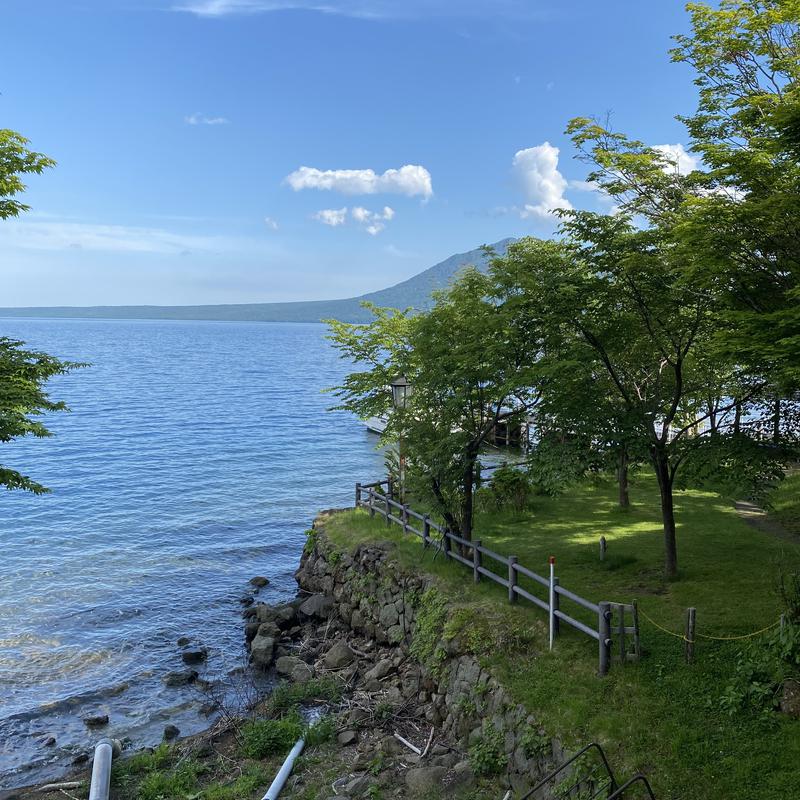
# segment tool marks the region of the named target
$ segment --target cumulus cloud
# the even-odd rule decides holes
[[[295,192],[306,189],[329,190],[351,195],[384,193],[411,196],[421,196],[426,200],[433,194],[431,176],[427,169],[419,165],[405,165],[398,169],[389,169],[379,175],[373,169],[354,169],[322,170],[311,167],[303,166],[286,176],[285,181]]]
[[[663,154],[672,165],[672,169],[666,166],[665,171],[675,171],[683,175],[686,175],[699,168],[700,164],[699,159],[687,151],[682,143],[676,144],[664,144],[654,145],[653,149]]]
[[[540,145],[518,151],[514,157],[512,165],[514,172],[524,191],[526,202],[520,213],[522,217],[534,217],[545,219],[551,217],[556,209],[571,209],[572,205],[564,195],[568,183],[558,169],[559,149],[546,141]]]
[[[345,207],[340,209],[324,209],[317,212],[313,215],[313,218],[330,227],[337,227],[345,224],[348,209]]]
[[[184,118],[185,123],[192,126],[199,125],[220,125],[229,124],[229,120],[221,116],[211,117],[198,112],[193,113]]]
[[[279,229],[279,225],[277,221],[267,215],[264,219],[265,226],[271,230],[276,231]]]
[[[395,217],[395,211],[390,207],[386,206],[380,211],[372,211],[359,205],[350,209],[346,207],[339,209],[325,209],[314,213],[313,218],[331,227],[338,227],[346,224],[348,215],[353,222],[371,235],[376,235],[386,228],[386,223]]]

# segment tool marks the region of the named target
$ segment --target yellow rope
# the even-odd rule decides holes
[[[701,638],[718,641],[730,641],[748,639],[762,634],[780,624],[781,620],[779,619],[769,625],[755,632],[743,635],[733,636],[712,636],[696,632],[695,636]],[[639,606],[638,610],[652,625],[664,632],[687,643],[693,643],[693,640],[688,639],[685,634],[676,633],[662,626],[656,622]]]

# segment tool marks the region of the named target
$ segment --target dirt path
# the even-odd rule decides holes
[[[790,532],[761,508],[747,501],[737,501],[735,504],[735,509],[741,518],[746,522],[753,527],[777,538],[796,543],[800,542],[800,537]]]

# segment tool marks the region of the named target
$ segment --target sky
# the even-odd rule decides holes
[[[56,158],[57,168],[27,179],[29,211],[17,220],[0,221],[1,306],[238,303],[347,297],[390,286],[452,255],[510,236],[551,236],[557,226],[553,208],[608,209],[609,203],[585,182],[587,166],[577,161],[564,127],[573,116],[610,116],[613,126],[653,145],[667,145],[690,167],[685,131],[673,116],[694,110],[696,94],[688,67],[669,63],[670,36],[688,29],[683,3],[670,0],[143,0],[3,0],[3,70],[0,79],[0,126],[23,133],[32,148]]]

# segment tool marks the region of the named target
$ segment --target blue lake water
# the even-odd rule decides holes
[[[369,480],[384,469],[374,436],[350,415],[326,412],[333,399],[321,390],[336,383],[348,369],[325,340],[325,326],[308,324],[0,319],[0,335],[16,337],[60,357],[93,363],[91,367],[51,381],[52,396],[67,401],[73,412],[54,416],[48,421],[56,437],[0,445],[0,463],[18,469],[49,486],[53,494],[39,497],[20,492],[0,493],[0,788],[28,783],[56,773],[103,734],[129,738],[134,745],[154,744],[168,720],[188,734],[209,724],[197,710],[204,701],[197,690],[167,688],[161,679],[167,671],[183,668],[176,640],[185,635],[209,648],[209,660],[200,673],[213,681],[245,663],[239,600],[253,575],[266,575],[272,582],[260,595],[270,602],[294,593],[293,577],[306,531],[318,509],[351,505],[355,480]],[[86,731],[81,714],[107,712],[112,722],[99,733]],[[46,748],[41,741],[52,734],[57,744]]]

